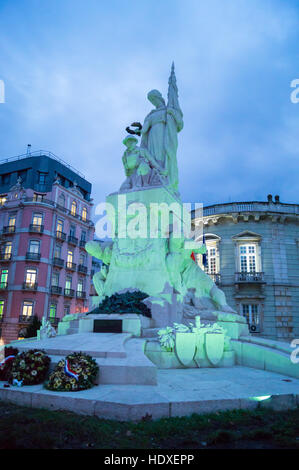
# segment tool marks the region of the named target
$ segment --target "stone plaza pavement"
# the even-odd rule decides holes
[[[167,417],[187,416],[193,413],[204,413],[235,409],[253,409],[259,406],[277,409],[292,409],[299,405],[299,379],[292,378],[271,372],[240,366],[229,368],[209,368],[195,369],[157,370],[157,385],[111,385],[99,384],[88,390],[79,392],[54,392],[46,390],[42,385],[4,388],[4,382],[0,382],[0,400],[7,401],[30,407],[54,410],[68,410],[76,413],[96,416],[102,418],[127,421],[132,420],[139,420],[148,415],[155,419]]]

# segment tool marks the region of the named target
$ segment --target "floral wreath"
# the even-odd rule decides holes
[[[50,374],[49,379],[45,386],[47,389],[55,391],[78,391],[90,388],[94,385],[99,368],[97,362],[89,355],[79,352],[81,353],[74,353],[59,361],[54,371]]]
[[[48,372],[49,367],[50,363],[50,357],[46,355],[44,351],[36,349],[32,349],[18,354],[14,360],[12,367],[11,374],[9,379],[10,383],[20,385],[33,385],[42,383],[45,379]]]
[[[18,353],[18,349],[17,348],[9,347],[5,347],[4,350],[4,357],[2,361],[0,363],[0,381],[8,381],[10,377],[13,363]]]

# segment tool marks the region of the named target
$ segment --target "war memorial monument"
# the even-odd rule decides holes
[[[87,314],[68,315],[59,323],[57,335],[50,327],[45,318],[37,338],[16,342],[20,352],[39,347],[50,356],[52,368],[64,357],[73,352],[82,352],[92,355],[99,367],[97,383],[92,389],[77,392],[51,392],[40,385],[6,388],[0,387],[0,399],[35,407],[54,409],[65,409],[106,418],[130,420],[150,416],[154,419],[162,417],[177,416],[234,408],[252,408],[258,406],[295,407],[299,398],[299,365],[292,355],[294,349],[287,343],[269,340],[249,334],[247,321],[227,304],[224,293],[198,265],[194,256],[204,256],[205,248],[201,227],[188,227],[188,216],[180,197],[177,159],[178,137],[183,128],[183,114],[179,103],[177,83],[173,64],[168,83],[167,104],[159,90],[151,90],[146,97],[154,107],[145,118],[143,124],[134,123],[127,127],[128,136],[123,136],[124,151],[122,158],[125,176],[121,188],[106,197],[106,221],[110,227],[111,241],[104,243],[90,241],[85,245],[86,252],[102,261],[103,267],[93,278],[99,304]],[[143,304],[147,315],[134,312],[120,313],[117,304],[108,313],[101,312],[102,302],[115,296],[135,292],[144,294]],[[286,382],[285,377],[293,379]]]

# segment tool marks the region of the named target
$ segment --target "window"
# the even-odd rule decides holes
[[[54,258],[61,258],[61,246],[59,245],[55,245],[54,254]]]
[[[16,216],[14,215],[9,215],[8,222],[8,226],[11,227],[15,227],[16,223]]]
[[[12,250],[12,242],[7,242],[4,244],[3,251],[3,255],[4,259],[9,259],[11,258]]]
[[[215,274],[217,273],[216,258],[216,247],[211,247],[207,246],[207,253],[206,251],[207,262],[205,267],[205,271],[210,274]]]
[[[247,322],[250,326],[255,325],[255,326],[259,326],[260,321],[259,314],[259,305],[257,304],[242,304],[242,313],[245,318],[246,318]]]
[[[39,175],[39,184],[46,184],[46,181],[47,173],[40,172]]]
[[[22,311],[22,315],[25,316],[32,316],[33,314],[33,302],[31,301],[25,301],[23,302]]]
[[[87,211],[86,207],[83,207],[82,212],[82,220],[85,221],[87,220]]]
[[[37,270],[34,268],[29,268],[27,269],[26,270],[25,281],[26,285],[32,287],[35,285],[37,277]]]
[[[73,201],[71,205],[71,215],[76,216],[77,210],[77,205],[76,201]]]
[[[33,197],[33,201],[38,202],[43,202],[44,196],[44,195],[36,193],[34,193]]]
[[[8,269],[3,269],[1,270],[0,283],[0,288],[6,288],[7,284],[8,276]]]
[[[58,219],[57,222],[56,231],[59,232],[63,232],[64,221],[62,219]]]
[[[76,227],[73,225],[71,225],[70,228],[70,236],[75,237],[76,231]]]
[[[3,206],[5,203],[7,199],[7,195],[1,195],[0,198],[0,206]]]
[[[81,240],[82,242],[86,242],[86,231],[82,231],[81,234]]]
[[[64,315],[69,315],[70,313],[70,305],[65,305],[64,308]]]
[[[72,250],[68,250],[67,255],[67,265],[70,266],[72,265],[73,261],[73,256],[74,254]]]
[[[30,240],[29,245],[29,252],[32,253],[38,254],[40,251],[40,241],[34,240]]]
[[[85,255],[81,253],[79,259],[79,264],[81,265],[85,265],[85,261],[86,259]]]
[[[79,278],[77,286],[77,291],[78,293],[82,293],[83,291],[84,282],[81,278],[80,280]]]
[[[65,195],[62,193],[61,192],[58,198],[58,204],[63,207],[65,207]]]
[[[10,173],[2,175],[2,183],[5,184],[9,184],[10,182],[10,178],[11,174]]]
[[[59,274],[58,272],[54,272],[52,275],[52,286],[58,287],[59,285]]]
[[[43,222],[43,215],[40,213],[33,213],[32,222],[33,225],[37,226],[41,226]]]
[[[50,306],[49,313],[49,317],[50,319],[54,319],[56,316],[57,308],[57,304],[53,303],[51,303]]]
[[[255,272],[256,270],[256,246],[254,245],[241,245],[239,246],[240,262],[240,271],[243,272]]]
[[[0,300],[0,318],[2,318],[4,314],[4,300]]]
[[[72,282],[72,278],[71,276],[67,276],[66,278],[65,285],[65,289],[69,290],[70,288],[71,290]]]

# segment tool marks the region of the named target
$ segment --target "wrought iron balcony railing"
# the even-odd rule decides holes
[[[14,225],[7,225],[9,226],[4,226],[3,229],[3,234],[14,234],[16,230],[16,226]]]
[[[205,273],[209,275],[208,276],[212,279],[215,284],[219,285],[221,281],[221,277],[220,273],[211,273],[207,272]]]
[[[64,290],[64,295],[67,297],[74,297],[75,293],[76,292],[72,289],[66,288]]]
[[[3,281],[5,282],[0,282],[0,290],[4,290],[7,289],[8,284],[7,281]]]
[[[34,282],[24,282],[23,285],[23,290],[36,291],[38,287],[38,283]]]
[[[78,267],[78,272],[85,274],[87,274],[87,267],[81,264],[79,264]]]
[[[35,261],[39,261],[41,257],[41,254],[39,253],[31,252],[27,252],[26,255],[26,260]]]
[[[12,258],[12,253],[7,253],[3,252],[1,253],[0,254],[0,261],[10,261]]]
[[[61,295],[62,291],[62,287],[53,285],[51,287],[51,293],[55,295]]]
[[[76,246],[77,246],[78,242],[78,238],[75,237],[71,235],[69,235],[68,238],[68,243],[72,244]]]
[[[44,229],[44,225],[36,224],[30,224],[29,227],[29,232],[39,233],[43,233]]]
[[[77,291],[76,293],[76,297],[80,299],[85,299],[86,297],[86,292],[82,291]]]
[[[262,272],[239,272],[235,273],[235,282],[238,283],[260,283],[264,282],[264,273]]]
[[[66,233],[65,233],[61,231],[57,230],[56,233],[56,239],[63,241],[67,240],[66,239]]]
[[[54,257],[53,260],[53,265],[60,268],[63,268],[64,264],[64,260],[60,258],[56,257]]]
[[[73,271],[77,270],[76,269],[76,264],[68,261],[66,263],[66,269]]]

